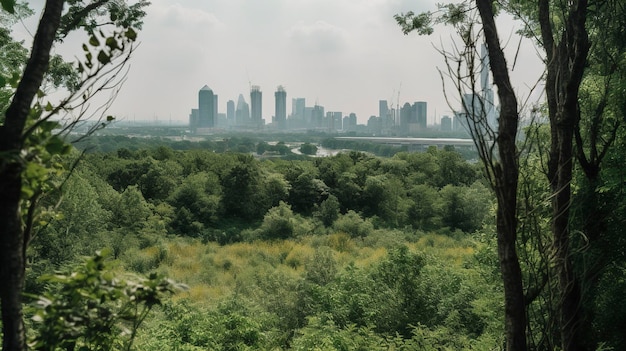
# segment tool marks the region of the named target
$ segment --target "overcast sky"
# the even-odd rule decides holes
[[[356,112],[359,123],[366,123],[369,116],[378,114],[378,100],[387,100],[392,104],[427,100],[429,124],[450,113],[442,92],[442,84],[436,69],[444,67],[443,59],[434,47],[450,41],[450,33],[440,29],[430,36],[404,35],[393,18],[394,14],[411,10],[418,12],[435,9],[435,0],[152,0],[144,26],[139,35],[140,45],[132,60],[130,73],[122,91],[109,112],[120,118],[134,120],[187,121],[190,110],[198,105],[198,90],[206,84],[219,96],[218,112],[225,112],[228,99],[236,101],[240,92],[249,103],[249,85],[259,85],[263,93],[263,118],[269,123],[274,113],[274,93],[278,85],[283,85],[287,93],[287,112],[291,112],[291,98],[304,97],[308,106],[313,106],[316,101],[328,111],[340,111],[345,115]],[[525,77],[518,82],[521,89],[538,75],[535,51],[521,50],[514,76]],[[511,34],[510,26],[503,35]],[[527,82],[521,81],[533,77]]]

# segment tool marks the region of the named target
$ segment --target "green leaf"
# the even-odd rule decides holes
[[[98,60],[102,65],[107,64],[109,63],[111,59],[109,55],[104,52],[104,50],[101,50],[98,55]]]
[[[45,107],[45,111],[47,111],[48,112],[53,110],[53,107],[51,103],[49,102],[48,102]]]
[[[57,136],[53,136],[48,142],[45,146],[47,151],[51,154],[61,154],[65,153],[66,149],[66,144],[61,138]]]
[[[112,50],[117,49],[119,48],[118,43],[116,39],[112,37],[108,37],[106,40],[106,45],[110,47],[111,49]]]
[[[107,116],[106,120],[108,121],[106,122],[111,122],[115,120],[115,117],[110,115],[108,116]]]
[[[89,40],[89,44],[93,46],[99,46],[100,44],[100,42],[99,41],[95,35],[93,35]]]
[[[134,41],[136,40],[137,35],[136,31],[135,31],[131,28],[129,28],[126,32],[126,36],[129,40]]]
[[[15,7],[15,0],[0,0],[1,5],[4,10],[12,14],[15,12],[14,5]]]
[[[5,86],[7,82],[5,78],[3,78],[5,77],[0,75],[0,87],[4,87]]]

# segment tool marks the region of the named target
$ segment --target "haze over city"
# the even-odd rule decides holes
[[[440,117],[453,114],[444,98],[442,83],[437,68],[443,68],[444,62],[436,48],[449,45],[453,35],[449,29],[441,27],[432,36],[403,35],[392,16],[402,12],[435,10],[437,1],[381,0],[348,0],[339,2],[328,0],[281,0],[261,1],[241,0],[187,1],[153,0],[148,8],[144,26],[139,35],[140,44],[131,61],[131,69],[121,92],[109,111],[120,119],[188,122],[190,110],[198,107],[198,90],[207,84],[219,97],[218,112],[226,113],[226,103],[242,94],[249,103],[251,85],[259,86],[263,92],[263,117],[268,123],[274,114],[274,93],[280,84],[287,91],[287,111],[291,111],[292,98],[305,98],[308,105],[320,104],[328,111],[340,111],[345,115],[355,113],[360,124],[367,123],[368,117],[378,114],[378,100],[387,100],[390,107],[421,101],[428,102],[428,124],[438,123]],[[517,53],[518,42],[510,44],[509,62],[517,55],[513,78],[523,90],[525,85],[533,84],[539,74],[535,50],[525,43]],[[58,50],[67,56],[80,50],[80,45],[69,40]]]

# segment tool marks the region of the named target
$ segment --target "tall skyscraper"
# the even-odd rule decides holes
[[[212,90],[206,85],[200,89],[198,96],[199,103],[198,114],[198,127],[203,128],[212,128],[215,126],[215,122],[216,114],[215,115],[216,105],[215,107],[216,98]]]
[[[400,111],[400,122],[399,124],[402,130],[407,131],[409,130],[410,124],[414,123],[414,119],[413,116],[415,115],[414,110],[414,109],[407,101],[402,107]]]
[[[292,101],[292,118],[297,119],[304,120],[305,116],[305,98],[293,98]]]
[[[250,92],[251,102],[251,111],[250,116],[251,118],[251,122],[254,126],[259,127],[263,124],[262,121],[262,93],[259,86],[253,85]]]
[[[324,107],[317,104],[313,107],[311,115],[310,126],[314,128],[318,128],[323,127],[324,111]]]
[[[240,94],[237,102],[235,114],[236,125],[240,126],[245,125],[250,125],[250,111],[249,106],[245,100],[242,94]]]
[[[419,129],[425,130],[427,127],[427,102],[421,101],[417,101],[419,102],[415,102],[416,122],[418,126],[418,130]]]
[[[228,123],[228,125],[232,126],[235,125],[235,104],[233,100],[228,100],[227,105],[227,111],[226,116]]]
[[[275,119],[278,129],[286,129],[286,120],[287,112],[286,103],[287,95],[285,90],[283,86],[278,86],[275,95]]]
[[[383,118],[387,118],[389,110],[387,101],[385,100],[379,100],[379,116],[377,117]]]

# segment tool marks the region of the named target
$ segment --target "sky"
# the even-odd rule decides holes
[[[392,16],[402,12],[436,10],[436,0],[151,0],[139,39],[140,43],[131,60],[131,68],[124,86],[108,112],[120,119],[131,120],[188,121],[189,112],[198,105],[198,90],[207,84],[219,97],[218,112],[225,113],[227,100],[236,100],[241,93],[249,103],[250,85],[259,85],[263,93],[263,117],[268,124],[274,114],[274,93],[280,84],[287,90],[287,112],[291,112],[291,98],[305,97],[307,106],[322,105],[326,111],[341,111],[344,116],[354,112],[363,125],[371,115],[378,115],[378,100],[387,100],[390,106],[421,101],[428,102],[428,124],[436,123],[441,116],[453,114],[444,97],[439,69],[444,68],[444,60],[436,49],[451,42],[451,30],[438,27],[432,36],[404,35]],[[516,51],[517,42],[508,43],[515,27],[510,20],[501,22],[510,62],[517,51],[517,64],[513,74],[514,84],[521,90],[534,83],[540,73],[536,51],[527,43],[523,43],[522,50]],[[65,55],[80,51],[80,44],[65,43]]]

